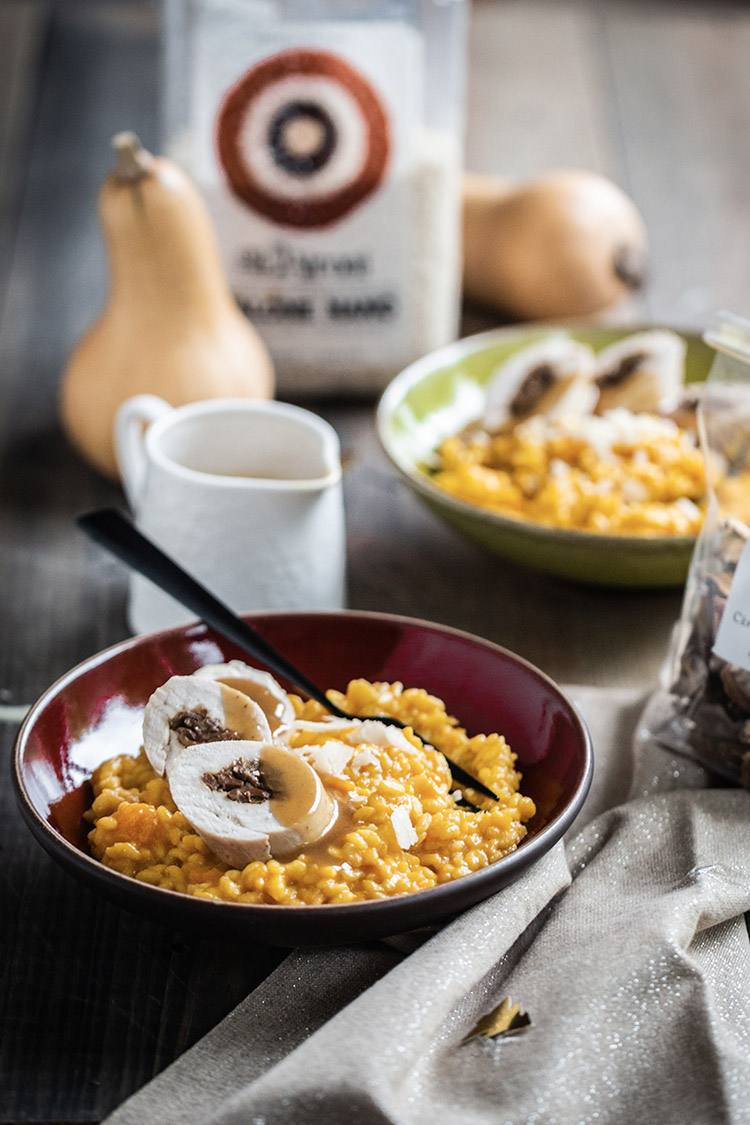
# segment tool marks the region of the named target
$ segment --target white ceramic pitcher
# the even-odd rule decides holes
[[[139,395],[124,402],[115,420],[115,445],[123,486],[139,527],[235,611],[338,609],[345,604],[345,533],[339,440],[333,428],[314,413],[288,404],[241,399],[216,399],[174,408],[153,395]],[[191,621],[191,613],[143,577],[133,574],[130,583],[129,622],[134,632],[150,632]]]

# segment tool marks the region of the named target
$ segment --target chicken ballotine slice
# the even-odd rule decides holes
[[[684,389],[686,342],[672,331],[656,329],[628,336],[599,353],[594,380],[599,395],[595,413],[602,414],[623,406],[634,413],[669,413],[678,407]]]
[[[227,663],[201,666],[193,675],[197,678],[215,680],[239,691],[248,696],[261,707],[265,714],[274,738],[282,737],[295,722],[295,712],[289,696],[270,673],[253,667],[239,660],[232,660]]]
[[[154,770],[161,775],[166,771],[171,757],[178,749],[212,742],[234,740],[259,741],[271,740],[272,735],[268,720],[260,705],[243,692],[210,678],[191,676],[172,677],[152,694],[146,706],[143,725],[144,750]]]
[[[145,751],[155,771],[166,775],[175,804],[220,859],[236,868],[253,861],[289,856],[324,836],[336,821],[338,806],[309,762],[274,739],[284,738],[295,717],[289,696],[271,676],[235,660],[229,664],[207,666],[191,676],[173,676],[152,694],[145,709],[143,729]]]
[[[281,745],[265,741],[226,740],[198,745],[181,746],[169,756],[167,775],[174,802],[199,834],[221,860],[238,869],[253,861],[287,857],[322,838],[332,828],[338,813],[338,804],[325,789],[319,776],[307,761]]]
[[[590,414],[596,402],[598,392],[593,382],[596,360],[591,349],[566,337],[556,336],[543,340],[511,356],[493,374],[487,386],[483,427],[490,433],[501,431],[535,414],[544,414],[551,418],[567,414]]]

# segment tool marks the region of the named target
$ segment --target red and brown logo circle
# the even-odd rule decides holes
[[[373,86],[350,64],[332,52],[292,48],[266,58],[246,72],[226,94],[216,119],[216,141],[218,156],[233,193],[248,206],[278,224],[301,228],[321,227],[335,223],[366,199],[381,184],[388,165],[391,145],[389,123],[385,109]]]

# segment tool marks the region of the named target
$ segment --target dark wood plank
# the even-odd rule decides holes
[[[504,0],[501,13],[495,0],[476,0],[472,6],[469,59],[466,164],[471,171],[524,179],[554,168],[581,167],[613,176],[618,162],[618,139],[606,126],[608,94],[598,55],[596,7],[589,3],[551,3],[538,0]]]
[[[15,595],[2,603],[4,633],[17,639],[0,657],[0,681],[13,703],[29,702],[53,679],[85,655],[125,636],[124,601],[125,581],[121,569],[92,549],[75,529],[74,515],[94,505],[121,501],[121,492],[96,477],[69,448],[58,427],[57,394],[60,374],[75,338],[100,310],[106,289],[106,264],[96,217],[96,192],[110,161],[109,137],[121,127],[133,125],[152,143],[156,130],[158,55],[155,11],[151,5],[99,5],[95,19],[81,3],[59,7],[39,99],[38,118],[9,284],[0,321],[0,359],[4,375],[0,427],[0,479],[2,483],[0,582]],[[110,27],[102,18],[108,7],[117,21]]]
[[[0,5],[0,307],[9,275],[17,213],[21,199],[29,138],[36,104],[38,85],[36,80],[51,15],[51,4],[46,0],[16,0],[12,3],[6,1]]]
[[[747,171],[750,166],[750,138],[746,124],[750,90],[747,60],[750,43],[750,14],[745,4],[683,5],[620,3],[609,6],[604,39],[613,81],[630,187],[647,223],[653,250],[653,276],[647,295],[649,312],[658,321],[703,327],[717,309],[726,308],[747,316],[750,309],[750,233],[747,218],[750,199]]]
[[[26,831],[7,783],[0,788],[0,852],[3,858],[0,894],[3,906],[0,918],[0,1008],[3,1032],[0,1036],[0,1121],[96,1121],[210,1029],[277,965],[284,954],[261,947],[245,947],[202,939],[149,923],[106,904],[61,871]],[[6,778],[12,731],[0,729],[0,746]]]

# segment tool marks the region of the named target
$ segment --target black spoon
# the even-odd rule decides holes
[[[220,634],[259,660],[269,669],[303,691],[334,715],[346,719],[359,719],[338,706],[319,688],[272,646],[250,625],[238,616],[138,530],[124,514],[114,509],[101,509],[79,517],[77,523],[88,536],[169,594]],[[441,752],[448,763],[454,780],[496,800],[498,795]],[[388,715],[371,717],[402,729],[408,725]]]

